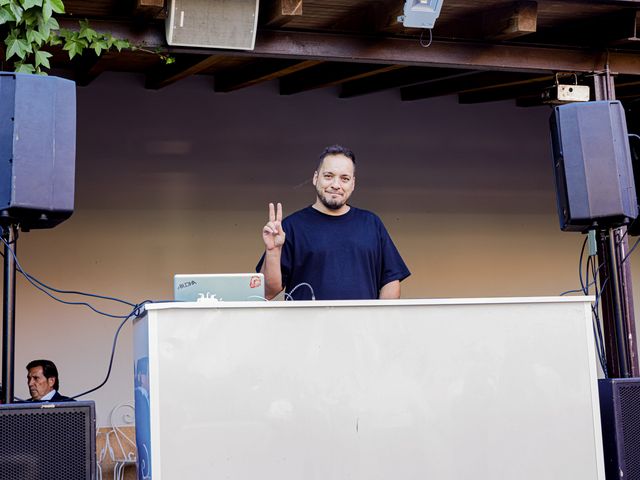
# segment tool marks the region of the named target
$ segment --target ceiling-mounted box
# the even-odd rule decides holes
[[[422,28],[433,29],[436,20],[439,16],[442,6],[443,0],[406,0],[402,16],[398,17],[398,21],[402,22],[404,27],[413,28]]]
[[[250,50],[254,48],[256,35],[259,0],[169,0],[166,27],[167,43],[172,46],[182,46]]]

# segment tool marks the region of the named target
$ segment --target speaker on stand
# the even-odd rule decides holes
[[[0,72],[0,225],[4,247],[3,348],[2,378],[4,404],[13,401],[15,314],[15,276],[16,272],[15,255],[19,230],[51,228],[70,217],[74,207],[76,112],[75,82],[56,77]]]

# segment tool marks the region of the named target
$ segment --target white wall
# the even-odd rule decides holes
[[[403,284],[404,297],[451,297],[553,295],[578,286],[577,268],[582,235],[560,232],[556,215],[548,130],[549,108],[518,109],[509,102],[483,105],[458,105],[454,97],[403,103],[395,91],[341,101],[331,89],[282,98],[273,83],[230,94],[215,94],[208,79],[192,78],[160,91],[143,90],[143,77],[106,73],[89,87],[78,89],[78,131],[76,213],[58,228],[21,234],[18,249],[24,268],[39,279],[59,288],[76,289],[120,297],[133,301],[171,298],[173,273],[251,271],[261,252],[260,234],[269,201],[282,201],[288,213],[312,203],[313,191],[310,182],[318,154],[326,144],[343,143],[354,149],[358,158],[357,187],[352,204],[376,211],[383,219],[413,273]],[[61,369],[62,393],[74,394],[98,384],[104,376],[117,320],[101,317],[84,308],[58,305],[19,279],[17,304],[16,395],[27,396],[23,365],[35,357],[52,358]],[[101,426],[115,403],[132,402],[131,328],[127,324],[119,341],[114,371],[108,385],[88,397],[96,400]],[[110,312],[125,313],[126,309],[106,305]]]

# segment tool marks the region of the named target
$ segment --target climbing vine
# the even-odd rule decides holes
[[[60,28],[54,14],[65,14],[63,0],[0,0],[0,28],[7,32],[4,42],[5,46],[5,61],[13,60],[14,71],[24,73],[46,74],[46,70],[51,68],[49,59],[53,55],[48,51],[50,47],[61,46],[63,50],[67,51],[70,59],[83,54],[89,49],[98,57],[104,52],[111,50],[121,51],[123,49],[140,50],[156,54],[166,63],[173,63],[174,59],[157,51],[151,51],[126,39],[115,38],[111,34],[94,31],[87,20],[79,20],[77,30]]]

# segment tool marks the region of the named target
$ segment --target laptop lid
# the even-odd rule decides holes
[[[264,275],[260,273],[237,273],[233,274],[174,274],[174,296],[176,301],[186,301],[190,302],[201,301],[264,301]]]

